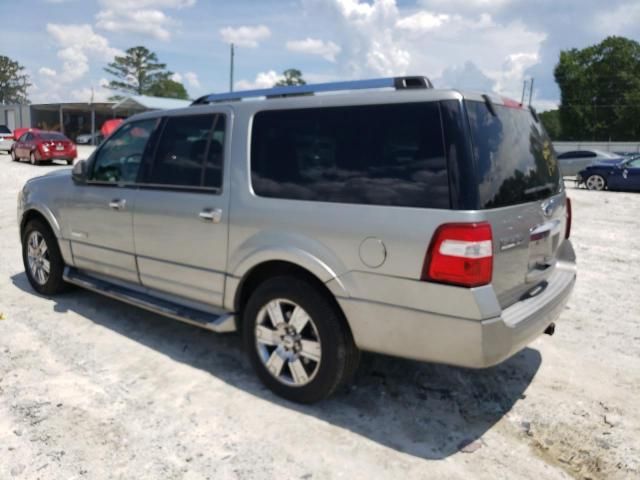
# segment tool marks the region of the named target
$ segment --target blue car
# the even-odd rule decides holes
[[[579,172],[577,180],[579,186],[584,184],[588,190],[603,190],[640,191],[640,154],[629,158],[614,160],[602,161],[586,168]]]

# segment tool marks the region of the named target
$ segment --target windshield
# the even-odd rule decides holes
[[[4,125],[0,125],[0,134],[9,134],[11,133],[10,129],[6,126]]]
[[[494,105],[495,117],[489,110],[484,102],[465,101],[470,124],[474,154],[479,181],[480,208],[495,208],[528,202],[548,197],[559,192],[561,188],[560,177],[555,153],[551,141],[540,123],[536,121],[529,110]]]

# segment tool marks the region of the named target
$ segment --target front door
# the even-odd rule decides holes
[[[222,306],[227,247],[229,188],[223,187],[223,160],[226,143],[225,136],[230,116],[222,112],[215,113],[168,116],[164,121],[154,155],[144,162],[133,220],[137,260],[141,282],[144,286],[191,300],[214,306]]]
[[[157,123],[157,119],[149,119],[126,124],[99,148],[89,166],[88,180],[86,184],[74,184],[75,191],[68,202],[63,208],[65,231],[63,235],[71,241],[74,263],[76,267],[91,272],[135,283],[139,282],[134,253],[133,232],[133,210],[136,198],[135,182],[147,142]]]

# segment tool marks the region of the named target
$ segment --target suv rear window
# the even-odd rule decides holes
[[[11,134],[11,133],[10,129],[6,126],[4,125],[0,125],[0,134]]]
[[[416,103],[265,111],[255,114],[253,126],[251,157],[252,185],[255,193],[260,196],[315,201],[414,207],[446,208],[450,206],[448,177],[439,107],[438,103]]]
[[[551,141],[540,123],[535,120],[529,110],[494,105],[496,116],[492,115],[484,102],[465,101],[470,124],[474,154],[479,183],[480,208],[494,208],[524,203],[548,197],[560,192],[561,186],[557,162]]]

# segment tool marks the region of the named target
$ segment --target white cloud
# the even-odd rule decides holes
[[[102,61],[112,61],[114,56],[122,54],[121,51],[110,46],[106,38],[94,32],[92,27],[87,24],[46,24],[47,31],[60,48],[56,55],[63,61],[61,74],[57,76],[61,82],[72,82],[84,76],[89,70],[89,59],[96,59]]]
[[[129,9],[123,10],[108,9],[102,10],[96,15],[96,26],[101,29],[112,32],[122,32],[135,33],[165,41],[171,39],[171,31],[169,27],[173,24],[173,20],[162,11],[153,9],[133,10]]]
[[[436,29],[444,25],[450,20],[450,16],[445,14],[435,14],[425,11],[421,11],[417,13],[403,18],[397,21],[396,26],[401,29],[424,32]]]
[[[39,75],[46,77],[55,77],[58,73],[53,69],[46,67],[41,67],[38,71]]]
[[[194,72],[185,72],[184,74],[184,78],[187,83],[188,86],[195,88],[200,88],[201,85],[198,77],[196,73]]]
[[[396,0],[304,0],[305,15],[313,20],[320,30],[330,30],[342,49],[338,66],[340,77],[363,78],[372,76],[427,75],[433,79],[446,78],[462,85],[478,85],[482,88],[492,88],[504,95],[517,96],[521,93],[522,82],[526,69],[540,62],[540,52],[547,34],[534,30],[522,21],[504,18],[497,14],[510,5],[510,0],[470,0],[469,5],[474,8],[445,8],[449,1],[458,5],[467,4],[467,0],[422,1],[423,8],[400,8]],[[465,66],[471,60],[473,69]],[[494,16],[488,12],[496,12]]]
[[[99,0],[102,8],[96,15],[96,27],[111,32],[132,33],[165,41],[170,39],[173,31],[172,27],[178,23],[164,12],[163,9],[178,9],[190,7],[195,4],[195,0],[137,0],[134,7],[130,0]]]
[[[275,83],[284,78],[273,70],[270,70],[266,72],[262,72],[258,73],[254,81],[240,80],[235,83],[234,89],[239,90],[247,90],[269,88],[273,87]]]
[[[183,79],[182,75],[180,73],[174,72],[170,77],[171,80],[181,83]]]
[[[310,54],[314,55],[318,55],[331,62],[335,62],[336,56],[340,53],[341,49],[338,45],[331,41],[327,42],[318,39],[306,38],[307,39],[286,42],[286,48],[291,51]]]
[[[257,26],[241,26],[236,28],[232,27],[225,27],[220,30],[220,35],[225,43],[234,43],[234,45],[254,48],[258,46],[260,41],[267,39],[271,36],[271,31],[266,25],[259,25]]]

